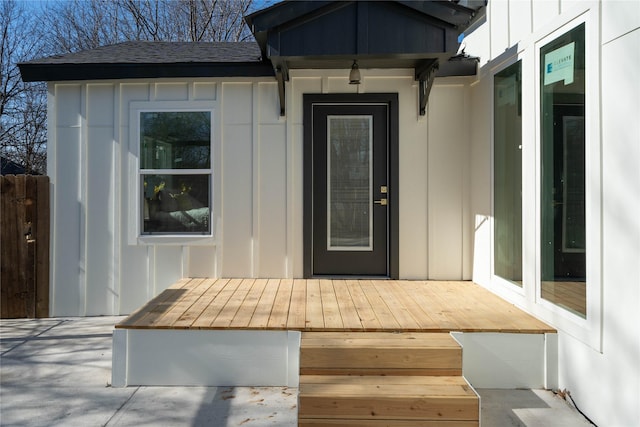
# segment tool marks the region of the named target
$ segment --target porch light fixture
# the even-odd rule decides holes
[[[361,77],[357,62],[355,59],[354,61],[349,74],[349,84],[354,84],[359,85],[360,83]]]

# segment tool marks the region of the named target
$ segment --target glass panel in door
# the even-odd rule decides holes
[[[327,229],[327,251],[371,251],[373,247],[372,184],[372,147],[373,143],[372,116],[327,116],[327,123]]]

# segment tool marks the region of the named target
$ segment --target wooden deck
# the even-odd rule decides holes
[[[555,333],[554,329],[472,282],[462,281],[329,280],[303,279],[217,279],[187,278],[177,282],[116,326],[125,329],[206,329],[331,331],[482,332],[523,333]]]

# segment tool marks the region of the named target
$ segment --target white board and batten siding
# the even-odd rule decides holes
[[[472,214],[475,218],[473,280],[558,328],[558,388],[569,390],[577,405],[598,425],[623,426],[640,425],[640,336],[637,329],[640,319],[640,224],[637,217],[640,210],[640,87],[637,80],[640,60],[640,1],[495,0],[488,3],[487,22],[466,37],[466,51],[481,57],[479,77],[471,89],[473,140],[471,150]],[[587,273],[587,319],[573,317],[559,308],[551,308],[539,297],[538,273],[536,265],[539,216],[536,200],[538,188],[539,125],[535,119],[539,112],[537,97],[539,73],[536,61],[540,47],[582,22],[586,25],[586,108],[587,121],[586,136],[589,203],[587,207],[587,262],[593,274]],[[524,290],[515,290],[492,276],[491,194],[492,190],[492,76],[515,60],[522,60],[523,174],[523,237],[525,256],[523,263]]]
[[[430,98],[427,116],[418,116],[418,89],[411,70],[363,70],[363,83],[359,86],[349,85],[344,70],[295,70],[287,84],[287,117],[280,117],[276,79],[176,79],[49,83],[49,171],[53,191],[52,311],[53,316],[129,314],[181,277],[302,277],[303,265],[303,179],[303,93],[399,93],[400,277],[408,279],[469,279],[471,275],[471,232],[473,221],[469,208],[469,79],[437,79]],[[205,105],[213,110],[213,240],[154,243],[151,239],[137,239],[132,219],[138,214],[134,190],[138,184],[135,130],[130,128],[131,104],[154,106],[154,102]]]
[[[183,276],[216,277],[221,275],[285,277],[285,195],[271,193],[262,200],[253,193],[254,184],[263,179],[282,183],[285,179],[284,159],[278,164],[272,151],[284,152],[285,123],[278,118],[276,103],[271,109],[254,107],[253,101],[269,106],[274,97],[275,82],[141,81],[54,83],[49,84],[49,153],[48,168],[53,190],[52,312],[54,316],[128,314]],[[130,102],[195,101],[209,103],[214,110],[214,165],[222,172],[214,174],[214,223],[222,224],[225,215],[230,223],[223,234],[218,226],[218,243],[228,244],[229,253],[224,267],[216,244],[130,244],[130,211],[138,209],[131,202],[129,192],[138,184],[135,169],[137,161],[130,148]],[[252,247],[259,240],[251,238],[265,221],[269,223],[263,240],[270,243],[269,250]],[[252,256],[258,249],[262,253],[264,269],[260,271]],[[269,229],[279,223],[276,230]]]
[[[468,202],[470,195],[468,169],[469,102],[467,92],[473,80],[469,78],[436,78],[429,100],[427,116],[418,116],[418,85],[411,70],[361,70],[362,78],[360,85],[348,85],[347,73],[342,70],[325,70],[320,74],[318,70],[291,70],[291,91],[287,98],[289,127],[292,140],[288,157],[293,164],[294,205],[292,214],[296,232],[294,244],[297,254],[302,252],[302,168],[303,152],[302,93],[398,93],[399,107],[399,189],[389,189],[399,193],[399,273],[401,279],[447,279],[452,280],[471,279],[470,229],[472,225]],[[302,260],[295,262],[294,274],[298,278],[302,273]]]

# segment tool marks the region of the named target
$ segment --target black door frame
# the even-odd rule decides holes
[[[303,249],[303,273],[305,278],[314,277],[313,270],[313,181],[314,174],[313,153],[313,106],[317,104],[329,105],[352,104],[388,104],[389,118],[388,129],[389,147],[388,158],[389,172],[388,195],[388,265],[389,279],[399,279],[399,150],[398,93],[372,93],[370,94],[303,94],[303,146]]]

